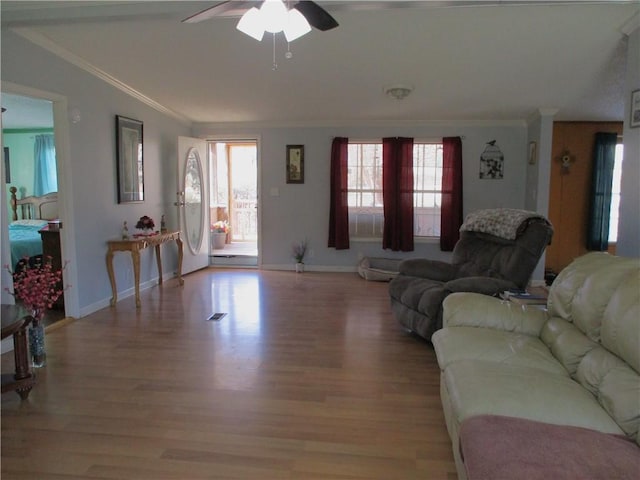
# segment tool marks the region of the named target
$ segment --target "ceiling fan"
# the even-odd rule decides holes
[[[229,0],[217,4],[186,18],[181,22],[188,23],[196,23],[216,17],[229,17],[242,16],[237,28],[258,40],[262,40],[262,34],[266,31],[273,33],[283,31],[289,42],[309,32],[311,26],[321,31],[326,31],[337,27],[338,23],[327,11],[315,2],[311,1],[287,1],[277,0],[251,1]],[[273,20],[276,16],[281,17],[273,24]],[[255,7],[259,3],[259,8]]]

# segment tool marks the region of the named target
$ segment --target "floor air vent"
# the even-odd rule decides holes
[[[221,320],[225,315],[226,317],[226,313],[221,313],[217,312],[219,313],[215,313],[208,318],[209,321],[217,321]]]

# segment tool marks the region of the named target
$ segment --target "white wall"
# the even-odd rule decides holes
[[[640,127],[630,128],[630,111],[632,91],[640,89],[640,25],[640,14],[636,14],[634,22],[635,24],[628,38],[627,67],[625,86],[625,114],[623,135],[624,147],[623,169],[622,173],[620,214],[618,232],[617,255],[633,257],[640,257]]]
[[[261,144],[260,208],[262,232],[262,267],[267,268],[294,268],[290,252],[292,243],[305,238],[309,239],[310,256],[304,260],[308,270],[354,270],[361,255],[392,258],[426,257],[447,260],[451,254],[440,252],[438,243],[417,243],[415,252],[403,253],[382,250],[380,242],[351,242],[351,249],[338,251],[327,247],[329,208],[330,153],[332,139],[338,135],[361,140],[379,139],[386,136],[411,136],[419,140],[437,140],[445,136],[463,136],[463,155],[464,213],[483,208],[498,207],[524,208],[524,196],[526,172],[526,126],[519,123],[489,125],[484,123],[471,125],[378,126],[362,127],[276,127],[248,128],[240,126],[236,128],[199,125],[194,127],[194,135],[200,137],[238,136],[259,137]],[[505,177],[501,180],[479,180],[479,160],[487,142],[495,139],[505,156]],[[285,154],[287,144],[301,144],[305,146],[305,184],[285,184]],[[279,189],[279,196],[271,196],[271,189]]]
[[[72,211],[67,213],[73,217],[69,223],[74,226],[76,251],[65,256],[74,262],[77,276],[71,283],[71,288],[77,290],[79,312],[81,316],[106,306],[111,296],[111,290],[105,265],[106,240],[120,236],[122,221],[127,220],[131,226],[144,213],[157,219],[165,212],[170,227],[176,227],[176,216],[172,205],[175,198],[177,136],[191,134],[188,127],[136,100],[95,77],[49,53],[3,28],[2,33],[2,83],[8,82],[65,96],[69,107],[80,110],[82,120],[76,124],[69,123],[70,167],[71,175],[65,182],[72,185]],[[145,203],[118,205],[117,199],[115,149],[115,115],[123,115],[144,121],[144,147]],[[119,291],[133,288],[133,276],[130,258],[124,254],[117,254],[114,263]],[[141,278],[143,283],[157,277],[156,267],[149,252],[142,255]],[[168,251],[163,254],[163,266],[166,272],[175,271],[177,255]]]

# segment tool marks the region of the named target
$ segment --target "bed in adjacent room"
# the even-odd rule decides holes
[[[31,257],[43,254],[42,240],[39,231],[51,221],[58,218],[57,192],[38,197],[31,196],[20,199],[16,198],[16,187],[10,187],[11,197],[12,221],[9,225],[9,234],[12,268],[14,268],[19,260],[25,257]]]

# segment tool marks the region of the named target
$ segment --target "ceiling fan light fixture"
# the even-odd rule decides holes
[[[401,100],[405,98],[413,91],[413,87],[405,85],[392,85],[384,88],[384,93],[388,96],[396,100]]]
[[[287,17],[283,31],[287,41],[291,42],[310,32],[311,30],[311,26],[304,16],[296,9],[292,9],[287,12]]]
[[[286,25],[287,15],[287,10],[284,4],[281,0],[265,0],[260,9],[264,28],[267,32],[274,33],[282,31]]]
[[[296,9],[288,10],[282,0],[265,0],[259,9],[255,7],[250,8],[241,18],[236,27],[240,31],[261,42],[265,32],[276,33],[283,32],[289,43],[311,31],[311,26],[303,14]]]
[[[265,30],[263,23],[262,15],[260,10],[252,6],[241,18],[236,27],[240,31],[250,36],[258,41],[262,40]]]

